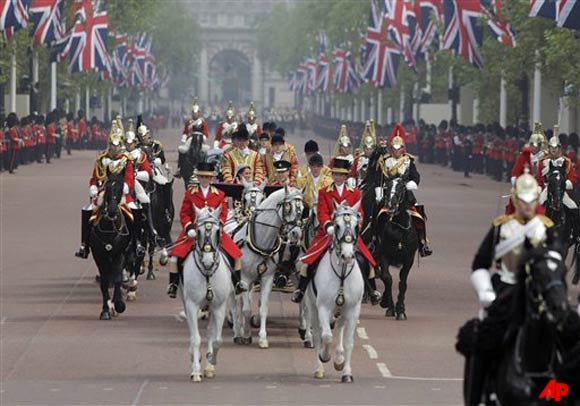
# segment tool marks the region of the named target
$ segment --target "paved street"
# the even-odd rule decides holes
[[[426,203],[429,217],[428,232],[436,254],[415,264],[410,274],[407,307],[408,321],[402,322],[384,318],[382,308],[364,305],[357,333],[353,358],[354,385],[340,384],[340,376],[328,363],[326,380],[313,379],[315,356],[313,350],[304,349],[297,333],[297,306],[290,302],[290,295],[272,294],[268,327],[270,349],[260,350],[255,340],[251,348],[233,345],[231,330],[225,329],[224,346],[220,352],[216,379],[195,384],[189,381],[188,326],[174,317],[180,309],[179,302],[166,297],[167,269],[160,269],[155,281],[140,280],[137,302],[129,303],[126,312],[113,321],[99,321],[101,297],[94,279],[96,268],[92,260],[81,260],[73,256],[80,239],[80,208],[88,199],[88,181],[96,151],[74,151],[72,156],[65,156],[51,164],[36,164],[21,168],[16,175],[0,175],[1,394],[0,404],[54,405],[221,404],[310,404],[457,405],[462,403],[461,391],[462,359],[454,350],[456,329],[477,311],[476,297],[469,283],[471,259],[493,218],[502,212],[509,186],[478,176],[468,180],[446,168],[419,165],[422,178],[418,198]],[[164,131],[161,138],[174,168],[179,131]],[[300,154],[305,141],[314,135],[307,132],[289,135]],[[183,195],[182,182],[176,180],[175,203],[178,209]],[[321,151],[328,155],[335,141],[319,141]],[[177,218],[172,231],[177,234],[180,226]]]

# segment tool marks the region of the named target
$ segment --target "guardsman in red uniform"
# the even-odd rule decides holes
[[[170,252],[170,280],[167,292],[172,299],[176,297],[179,281],[179,265],[187,256],[191,250],[195,239],[197,235],[196,224],[195,208],[201,209],[205,207],[216,209],[221,208],[219,217],[223,228],[228,214],[228,208],[223,191],[210,184],[216,177],[215,164],[203,162],[198,164],[195,173],[199,183],[193,185],[186,191],[180,212],[180,218],[183,229],[174,247]],[[239,248],[227,234],[222,232],[219,246],[234,260],[234,270],[232,274],[232,281],[235,287],[236,295],[248,289],[244,282],[240,280],[240,274],[241,264],[240,259],[242,254]]]
[[[200,132],[204,134],[204,142],[207,142],[209,135],[208,126],[206,121],[201,115],[201,110],[196,97],[192,106],[191,119],[185,121],[182,136],[181,142],[183,143],[190,137],[192,132]]]
[[[81,210],[81,218],[82,222],[81,235],[82,240],[81,246],[74,256],[81,258],[87,258],[89,253],[89,240],[91,223],[91,217],[100,204],[99,196],[104,193],[103,189],[106,183],[108,171],[114,171],[118,172],[123,171],[124,179],[124,201],[121,202],[121,206],[126,215],[131,214],[132,220],[128,222],[136,251],[138,255],[142,255],[144,250],[140,243],[141,237],[141,226],[142,210],[134,202],[130,192],[134,187],[134,171],[132,163],[124,150],[122,140],[123,134],[116,121],[113,121],[109,142],[108,149],[100,153],[95,161],[91,178],[89,182],[89,196],[92,202]]]
[[[18,127],[19,121],[17,116],[15,113],[11,113],[6,117],[7,131],[7,136],[4,137],[9,140],[8,151],[8,169],[11,174],[16,170],[18,165],[20,152],[23,142],[18,131]]]
[[[74,124],[74,115],[72,112],[67,114],[66,122],[67,128],[67,132],[69,140],[69,148],[66,153],[70,155],[70,149],[73,148],[77,149],[78,145],[79,135],[77,131],[77,129]]]
[[[46,149],[45,153],[46,157],[46,164],[50,163],[50,160],[55,152],[56,145],[57,141],[56,132],[56,114],[53,112],[47,114],[46,121]]]
[[[217,129],[214,144],[214,148],[218,148],[226,150],[230,148],[232,144],[232,136],[237,130],[239,124],[235,120],[235,116],[233,108],[232,102],[230,101],[226,110],[225,114],[226,120],[219,123]]]
[[[309,282],[312,278],[315,270],[319,262],[332,242],[334,228],[332,222],[332,218],[334,211],[334,203],[339,203],[346,201],[351,207],[361,200],[361,195],[358,188],[347,185],[346,182],[350,170],[351,164],[348,160],[340,158],[335,158],[332,170],[333,182],[329,187],[320,189],[318,199],[317,214],[320,226],[316,235],[307,251],[301,259],[303,263],[308,265],[306,269],[302,268],[298,288],[294,293],[292,299],[293,302],[301,302]],[[359,235],[357,245],[360,252],[373,268],[377,265],[371,254]],[[360,220],[364,218],[361,204],[359,208]],[[375,280],[371,278],[371,289],[376,290],[372,284]]]
[[[5,170],[7,150],[7,141],[5,138],[4,132],[1,126],[0,128],[0,172],[4,171]]]
[[[27,164],[31,162],[32,151],[33,147],[33,135],[31,127],[31,116],[26,116],[21,119],[20,133],[23,143],[21,151],[21,164]]]
[[[80,146],[84,148],[86,148],[88,144],[88,136],[87,125],[85,117],[85,113],[82,109],[77,112],[78,116],[77,133],[79,141]]]
[[[35,156],[37,164],[42,162],[42,158],[46,149],[46,130],[44,124],[44,115],[36,115],[34,119],[33,131],[36,144],[35,151]]]

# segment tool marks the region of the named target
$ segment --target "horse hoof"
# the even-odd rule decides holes
[[[122,301],[118,301],[114,303],[115,312],[119,314],[123,314],[126,309],[126,304]]]
[[[100,320],[111,320],[111,317],[108,311],[103,310],[100,315]]]
[[[117,313],[114,305],[112,301],[110,301],[108,302],[109,314],[113,317],[117,317]]]
[[[137,292],[131,291],[127,293],[127,297],[126,300],[130,302],[131,302],[135,301],[137,297],[136,298],[136,293]]]
[[[353,383],[354,380],[352,375],[343,375],[341,379],[341,382],[344,383]]]
[[[233,340],[234,343],[238,345],[242,345],[243,344],[243,340],[242,337],[234,337]]]
[[[323,363],[327,363],[329,362],[331,357],[330,356],[329,354],[327,357],[323,357],[323,355],[321,354],[319,354],[319,360]]]
[[[407,320],[407,316],[406,316],[405,312],[397,312],[396,316],[396,320],[403,321]]]
[[[395,315],[394,311],[392,309],[388,308],[387,309],[385,312],[385,317],[394,317]]]
[[[340,363],[333,362],[335,363],[333,363],[335,371],[341,371],[343,370],[345,365],[345,361],[344,360]]]
[[[204,377],[208,379],[212,379],[215,378],[215,371],[213,368],[209,368],[209,367],[205,369],[204,373]]]
[[[192,374],[191,376],[191,380],[194,382],[201,382],[202,380],[201,375],[199,374]]]
[[[260,327],[260,323],[259,319],[257,315],[252,315],[250,319],[250,325],[254,328],[258,328]]]
[[[318,370],[316,371],[315,372],[314,377],[317,379],[324,379],[325,377],[325,372],[323,371]]]
[[[311,349],[313,349],[314,348],[314,344],[310,341],[304,341],[304,348]]]
[[[251,335],[250,337],[246,337],[242,338],[242,344],[247,345],[251,345],[253,340],[252,339]]]
[[[305,338],[306,330],[301,328],[298,328],[298,330],[301,340],[304,340]]]
[[[264,349],[270,348],[269,347],[269,343],[267,339],[260,339],[259,342],[259,348]]]

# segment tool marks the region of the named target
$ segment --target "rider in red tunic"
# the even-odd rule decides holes
[[[300,276],[299,285],[292,298],[293,303],[302,301],[305,292],[308,284],[313,275],[315,269],[332,242],[334,229],[332,222],[332,217],[334,213],[334,203],[339,203],[346,201],[351,207],[361,200],[361,195],[359,189],[355,187],[347,186],[346,181],[350,168],[350,163],[347,159],[335,158],[334,163],[332,168],[333,184],[319,191],[317,213],[320,226],[319,227],[316,235],[307,251],[301,259],[302,262],[308,265],[306,272],[302,271]],[[357,242],[357,246],[360,252],[373,268],[377,265],[371,254],[359,235]],[[362,222],[363,216],[362,204],[359,208],[360,221]]]
[[[230,101],[225,113],[226,120],[219,123],[217,128],[216,133],[214,144],[214,149],[218,149],[217,148],[225,150],[229,149],[232,145],[232,136],[237,130],[239,124],[235,120],[235,116],[233,108],[232,102]]]
[[[215,209],[221,207],[219,219],[224,226],[228,213],[228,207],[225,203],[225,195],[223,191],[211,185],[212,180],[216,177],[215,164],[203,162],[198,164],[195,173],[199,182],[188,189],[185,195],[180,212],[180,218],[183,229],[174,247],[170,253],[172,257],[170,263],[170,281],[167,292],[171,298],[175,298],[179,282],[179,269],[178,262],[182,262],[193,248],[194,239],[197,235],[195,210],[209,207]],[[221,233],[220,246],[234,261],[234,270],[231,275],[237,294],[247,290],[244,282],[240,281],[241,257],[242,253],[227,233]]]

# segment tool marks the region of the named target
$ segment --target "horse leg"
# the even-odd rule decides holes
[[[262,278],[260,296],[260,304],[259,308],[260,318],[259,343],[259,348],[265,349],[269,347],[269,344],[267,339],[266,324],[268,313],[268,302],[270,293],[272,289],[273,281],[273,276],[269,276]]]
[[[315,350],[316,358],[316,369],[314,375],[315,379],[322,379],[325,377],[325,373],[324,366],[320,359],[318,355],[320,353],[322,344],[321,339],[321,333],[320,322],[318,316],[318,312],[316,308],[315,299],[311,301],[309,295],[307,298],[308,302],[309,312],[311,318],[313,338],[313,342]]]
[[[384,284],[385,288],[381,299],[380,306],[386,309],[385,316],[388,317],[394,317],[394,306],[392,294],[392,289],[393,279],[390,273],[389,268],[389,262],[385,258],[381,257],[380,259],[381,265],[381,270],[380,277]]]
[[[190,378],[194,382],[201,382],[202,378],[201,369],[201,363],[200,361],[201,357],[200,353],[201,337],[199,333],[199,329],[197,315],[199,308],[197,304],[193,302],[191,298],[187,298],[185,305],[186,309],[186,315],[190,332],[190,346],[189,350],[191,355],[192,366],[192,370]]]
[[[304,299],[300,304],[300,310],[301,314],[300,323],[301,327],[299,329],[303,343],[305,348],[314,348],[313,336],[312,331],[312,324],[309,309],[306,305]],[[305,332],[302,337],[302,331]]]
[[[148,252],[149,259],[148,264],[148,272],[146,278],[148,280],[154,280],[157,278],[156,277],[153,271],[154,267],[153,266],[153,259],[155,247],[155,245],[149,241]]]
[[[321,349],[318,355],[321,362],[325,363],[329,361],[331,357],[330,352],[330,347],[333,340],[331,328],[332,309],[327,308],[324,304],[318,306],[318,316],[321,332]]]
[[[360,303],[357,303],[353,309],[348,309],[343,315],[343,332],[345,336],[344,361],[344,367],[342,375],[341,382],[346,383],[352,383],[353,379],[351,367],[351,360],[354,343],[354,335],[356,326],[356,322],[360,313]]]
[[[251,298],[251,292],[244,292],[241,294],[242,298],[241,321],[241,330],[242,335],[241,340],[241,344],[251,344],[252,340],[252,332],[250,323],[252,303]]]
[[[334,362],[334,367],[336,371],[342,371],[345,365],[344,336],[344,330],[345,326],[344,319],[344,315],[338,319],[338,332],[337,330],[338,337],[338,341],[336,346]]]
[[[212,310],[212,316],[211,321],[212,325],[211,332],[211,336],[208,336],[208,346],[207,365],[204,374],[207,378],[211,378],[215,377],[215,367],[217,364],[217,356],[223,340],[222,337],[222,333],[224,321],[226,314],[226,301],[220,306]]]
[[[405,311],[405,303],[404,305],[406,290],[407,292],[407,280],[410,270],[412,266],[412,261],[404,264],[401,269],[399,275],[399,290],[396,307],[396,320],[406,320],[407,318]]]
[[[100,273],[100,288],[102,295],[103,304],[102,309],[100,316],[100,320],[110,320],[111,316],[109,310],[110,295],[109,294],[109,283],[108,279],[104,273]]]

